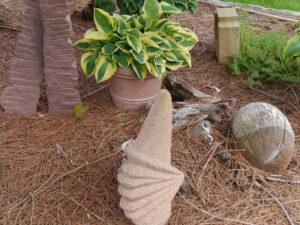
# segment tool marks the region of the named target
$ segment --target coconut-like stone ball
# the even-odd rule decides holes
[[[264,170],[273,172],[286,170],[292,158],[295,146],[295,137],[291,126],[285,115],[278,109],[272,105],[262,102],[257,102],[255,103],[251,103],[239,109],[235,114],[232,121],[231,126],[233,134],[246,159],[252,164],[257,167]]]

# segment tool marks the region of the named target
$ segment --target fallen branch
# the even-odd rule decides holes
[[[104,219],[97,215],[87,208],[74,199],[67,195],[68,194],[62,193],[63,195],[67,197],[74,202],[79,206],[85,210],[90,213],[95,217],[103,222],[103,223],[111,225],[109,224],[111,223],[106,222]]]
[[[212,151],[207,160],[205,164],[202,168],[203,172],[205,170],[211,159],[218,148],[218,147],[222,145],[222,143],[218,142],[220,143],[216,143]]]
[[[261,185],[257,182],[255,180],[255,184],[256,186],[261,188],[273,198],[276,202],[280,208],[281,208],[285,215],[290,225],[294,225],[294,224],[289,215],[287,211],[277,198],[269,191],[267,190]]]
[[[185,201],[191,206],[195,209],[213,218],[214,219],[226,221],[234,223],[237,223],[249,225],[255,225],[252,223],[247,222],[234,219],[229,218],[225,218],[218,216],[216,216],[205,210],[199,208],[189,201],[179,192],[179,194],[182,198]]]
[[[300,114],[300,110],[293,104],[282,99],[278,97],[272,95],[265,92],[252,87],[249,87],[249,88],[262,94],[275,99],[285,103],[291,106],[292,107]]]
[[[268,177],[268,176],[265,178],[269,181],[279,182],[286,183],[300,184],[300,180],[289,180],[280,178],[272,177]]]
[[[97,89],[83,96],[81,99],[84,99],[96,93],[109,86],[109,84],[105,84],[107,85],[104,85]]]
[[[129,125],[130,124],[134,122],[134,120],[130,121],[126,123],[121,123],[120,125],[116,127],[112,130],[111,131],[110,133],[103,138],[99,146],[98,145],[97,153],[98,153],[102,146],[105,140],[114,132],[123,126]]]

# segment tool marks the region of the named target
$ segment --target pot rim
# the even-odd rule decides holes
[[[131,71],[129,67],[126,68],[122,67],[119,66],[112,78],[114,77],[114,76],[122,79],[137,80],[141,81],[141,82],[144,80],[141,80],[134,75]],[[149,73],[149,70],[145,79],[161,79],[165,76],[163,76],[160,78],[158,78]]]

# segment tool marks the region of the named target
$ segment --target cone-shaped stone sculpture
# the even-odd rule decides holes
[[[184,174],[171,165],[171,155],[170,151],[171,147],[172,117],[172,103],[170,93],[165,90],[161,90],[156,99],[151,109],[137,138],[132,146],[126,152],[127,158],[122,165],[118,177],[120,185],[118,190],[121,196],[120,206],[124,211],[126,216],[132,220],[135,225],[165,225],[171,214],[171,202],[181,185],[184,179]]]
[[[5,110],[5,114],[16,115],[25,115],[35,113],[40,95],[40,83],[42,79],[43,72],[45,71],[45,77],[47,85],[47,94],[49,105],[49,112],[56,113],[68,113],[73,112],[74,105],[81,104],[80,96],[76,87],[77,85],[78,75],[76,67],[76,61],[72,47],[71,34],[71,23],[66,0],[24,0],[27,6],[23,18],[22,33],[19,35],[15,52],[16,56],[11,66],[10,77],[10,84],[4,91],[1,99],[1,103]]]

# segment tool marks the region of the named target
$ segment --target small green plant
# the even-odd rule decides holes
[[[120,116],[118,117],[121,123],[125,121],[127,119],[123,116]]]
[[[294,36],[291,38],[289,40],[284,50],[281,58],[284,68],[286,68],[289,61],[296,61],[300,66],[300,27],[295,29],[295,36]],[[295,26],[299,24],[300,24],[300,20],[294,24]]]
[[[113,17],[103,10],[94,8],[94,21],[97,27],[86,31],[84,38],[78,41],[74,44],[77,48],[87,51],[81,56],[81,67],[88,78],[94,74],[98,83],[110,79],[116,71],[118,66],[128,68],[130,68],[133,75],[142,80],[146,78],[148,72],[157,78],[161,78],[164,73],[186,66],[191,66],[191,57],[189,52],[198,41],[197,35],[192,31],[186,28],[181,27],[179,23],[173,22],[168,19],[160,19],[164,13],[182,13],[179,9],[165,2],[157,2],[157,0],[146,0],[143,8],[144,14],[140,15],[124,16],[114,15]]]
[[[88,106],[82,107],[84,106],[79,105],[75,105],[74,107],[75,115],[76,118],[80,118],[83,116],[83,112],[84,113],[88,110]]]
[[[273,82],[280,80],[287,83],[300,82],[300,68],[295,62],[287,62],[285,67],[282,67],[280,58],[287,42],[286,34],[286,30],[283,26],[280,31],[265,31],[262,27],[262,30],[253,29],[254,25],[248,18],[248,15],[244,12],[241,18],[241,35],[240,44],[241,44],[239,53],[229,62],[227,64],[232,74],[238,76],[244,74],[248,75],[248,80],[243,83],[249,86],[260,86],[264,82]]]

